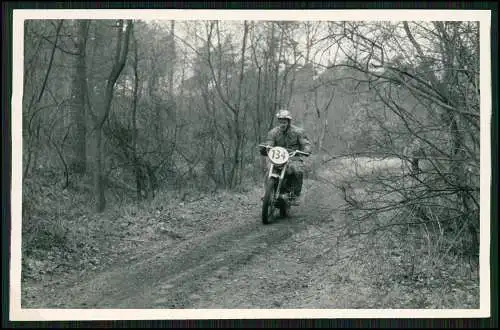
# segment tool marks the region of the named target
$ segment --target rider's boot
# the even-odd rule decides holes
[[[291,201],[292,203],[292,205],[298,205],[300,204],[300,200],[303,182],[303,174],[301,173],[296,173],[295,176],[293,192],[294,197],[293,198]]]

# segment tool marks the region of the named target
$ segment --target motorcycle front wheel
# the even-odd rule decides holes
[[[270,178],[266,185],[265,193],[262,206],[262,224],[268,224],[274,219],[275,209],[275,199],[274,201],[276,188],[277,186],[275,178]]]

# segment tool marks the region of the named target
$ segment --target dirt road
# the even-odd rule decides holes
[[[454,275],[461,278],[457,285],[447,277],[440,278],[408,279],[407,274],[412,262],[406,244],[389,248],[389,236],[349,238],[342,226],[350,220],[340,209],[342,198],[332,186],[318,181],[307,180],[304,187],[305,195],[301,206],[292,209],[291,218],[279,219],[270,225],[262,225],[260,217],[260,190],[240,195],[233,195],[216,203],[212,200],[177,206],[174,217],[168,208],[157,212],[158,218],[153,226],[146,220],[135,225],[133,232],[136,242],[120,252],[105,267],[70,276],[56,277],[49,281],[25,283],[23,308],[182,309],[249,309],[308,308],[312,309],[477,308],[478,287],[477,280],[464,280],[467,275],[459,264],[445,267],[454,270]],[[127,237],[117,240],[125,244]]]
[[[130,258],[117,263],[103,272],[89,274],[84,278],[73,278],[73,282],[56,285],[50,293],[50,299],[40,297],[36,304],[43,308],[185,308],[273,308],[285,306],[300,307],[302,299],[296,299],[302,291],[314,285],[310,277],[316,264],[325,262],[325,257],[318,248],[306,240],[311,230],[321,224],[325,227],[335,210],[332,195],[321,194],[318,182],[306,182],[305,187],[306,193],[302,206],[292,210],[291,218],[279,219],[269,225],[262,225],[260,221],[260,202],[258,195],[234,207],[247,211],[221,215],[215,219],[209,219],[211,225],[206,232],[196,232],[195,224],[190,224],[192,235],[185,235],[184,239],[157,241],[137,250],[140,257]]]

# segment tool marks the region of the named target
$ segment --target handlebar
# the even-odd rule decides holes
[[[290,157],[292,157],[298,154],[301,155],[303,155],[307,157],[310,156],[310,153],[303,152],[303,151],[286,148],[283,149],[285,149],[290,153]],[[263,148],[270,149],[274,147],[272,146],[266,145],[260,144],[259,143],[258,147]]]

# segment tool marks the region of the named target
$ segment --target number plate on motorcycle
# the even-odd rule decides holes
[[[268,156],[272,163],[279,165],[283,164],[287,162],[289,158],[289,154],[286,149],[285,149],[281,147],[274,147],[269,150]]]

